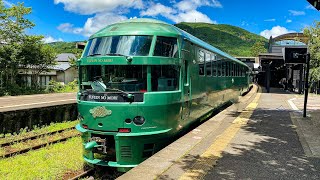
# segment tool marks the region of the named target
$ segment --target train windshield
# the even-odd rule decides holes
[[[150,91],[174,91],[179,89],[179,67],[175,65],[150,65],[151,75],[150,84],[147,83],[147,65],[107,65],[103,66],[99,65],[91,65],[87,66],[81,66],[81,90],[91,90],[95,92],[113,92],[111,91],[120,92],[147,92],[148,88],[146,87],[150,86]]]
[[[84,54],[85,58],[87,56],[113,55],[136,56],[148,56],[149,54],[151,44],[152,40],[152,36],[142,36],[138,35],[140,36],[116,36],[100,37],[89,40]]]

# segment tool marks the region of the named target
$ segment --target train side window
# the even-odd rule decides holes
[[[180,67],[173,65],[152,65],[151,68],[151,85],[152,91],[174,91],[179,89],[179,83]]]
[[[229,74],[229,62],[226,62],[226,75],[228,78]]]
[[[222,61],[221,64],[222,65],[221,68],[221,73],[222,71],[221,76],[224,77],[225,75],[226,63]]]
[[[237,78],[238,74],[238,64],[235,64],[235,75]]]
[[[212,68],[212,76],[217,76],[217,64],[215,60],[215,57],[217,57],[213,54],[211,54]]]
[[[212,61],[212,76],[216,76],[216,61]]]
[[[206,75],[208,76],[212,76],[212,64],[211,57],[210,53],[206,53],[205,61],[206,63]]]
[[[178,57],[178,53],[177,38],[169,37],[164,37],[158,36],[156,42],[156,43],[154,51],[154,56],[158,56],[171,57],[177,58]]]
[[[205,68],[204,64],[205,60],[204,57],[205,59],[205,55],[203,51],[201,50],[198,51],[199,66],[199,75],[204,76],[205,74]]]
[[[215,61],[217,62],[217,76],[221,76],[221,61],[217,60],[219,61]]]
[[[240,73],[239,72],[239,64],[237,64],[237,76],[238,78]]]

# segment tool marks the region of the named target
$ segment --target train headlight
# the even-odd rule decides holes
[[[133,123],[136,125],[143,125],[145,122],[146,121],[144,117],[140,116],[136,116],[133,120]]]

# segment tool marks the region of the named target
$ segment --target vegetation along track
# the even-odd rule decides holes
[[[79,136],[79,132],[78,132],[73,128],[70,129],[60,130],[53,133],[42,134],[41,136],[34,137],[33,139],[27,138],[26,139],[28,140],[19,141],[13,144],[9,143],[8,145],[0,147],[0,158],[4,158],[28,152],[28,151],[38,149],[46,146],[49,144],[53,144],[65,141],[70,138],[77,136]]]
[[[13,140],[6,142],[0,143],[0,147],[10,146],[8,145],[21,142],[25,142],[26,141],[35,139],[40,138],[43,136],[54,135],[52,134],[60,133],[64,131],[75,129],[75,127],[68,127],[70,128],[61,129],[56,131],[45,133],[40,134],[27,137]]]

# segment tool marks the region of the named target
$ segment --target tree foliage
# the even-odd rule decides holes
[[[260,53],[264,53],[266,52],[265,43],[260,41],[257,42],[253,44],[255,45],[252,46],[250,50],[251,50],[251,56],[257,57]]]
[[[319,81],[320,79],[320,21],[316,21],[313,25],[304,29],[304,34],[308,36],[309,40],[308,47],[310,54],[310,76],[311,80],[315,81]]]
[[[23,3],[19,3],[10,7],[5,7],[3,1],[0,0],[0,66],[0,90],[8,94],[11,94],[12,88],[20,87],[25,84],[18,76],[18,69],[28,68],[32,67],[32,85],[37,88],[39,84],[37,80],[40,73],[46,71],[52,65],[54,65],[55,53],[51,46],[46,45],[42,42],[43,36],[27,35],[25,32],[26,29],[34,27],[33,23],[25,17],[27,15],[31,13],[31,8],[25,7]]]

